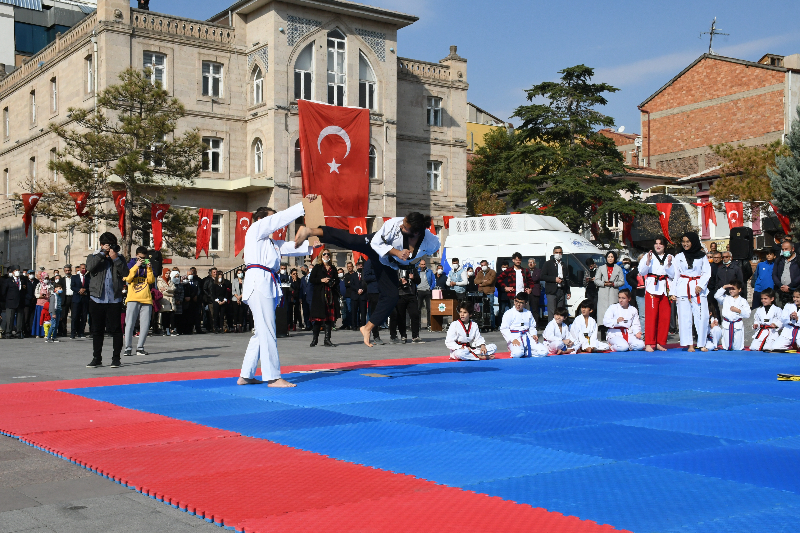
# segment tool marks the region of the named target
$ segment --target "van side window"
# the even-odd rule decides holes
[[[584,265],[572,254],[566,254],[568,267],[568,279],[571,287],[584,287],[584,279],[586,275],[586,270]]]

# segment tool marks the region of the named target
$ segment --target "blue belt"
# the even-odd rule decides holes
[[[729,323],[729,346],[728,350],[731,351],[733,350],[733,345],[735,328],[734,324],[739,322],[743,322],[741,318],[734,321],[731,321],[723,318],[724,321]]]
[[[271,275],[277,294],[280,294],[280,298],[279,302],[278,307],[283,307],[283,295],[275,273],[271,268],[262,265],[256,264],[249,264],[245,266],[247,269],[254,268],[262,270],[266,272]]]
[[[520,335],[520,340],[522,341],[524,352],[523,357],[532,357],[532,349],[529,336],[525,336],[523,339],[523,335]],[[523,334],[524,333],[528,333],[529,329],[525,329],[523,330],[510,330],[510,332]]]

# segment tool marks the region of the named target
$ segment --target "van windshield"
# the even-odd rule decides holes
[[[585,287],[587,282],[586,279],[588,268],[586,264],[587,259],[593,259],[596,265],[601,265],[605,263],[605,261],[602,254],[578,253],[576,254],[568,254],[569,276],[570,276],[569,280],[572,287]]]

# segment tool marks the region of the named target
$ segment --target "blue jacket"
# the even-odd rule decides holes
[[[373,267],[372,266],[371,260],[368,260],[363,264],[362,277],[363,284],[366,284],[366,292],[369,294],[375,294],[379,293],[377,278]]]
[[[437,288],[436,279],[435,274],[431,270],[426,268],[425,272],[425,276],[427,280],[428,284],[431,289]],[[418,272],[420,275],[420,280],[421,282],[422,271],[418,268]]]
[[[310,272],[301,278],[301,297],[310,305],[312,300],[313,294],[313,288],[310,283]]]
[[[755,276],[754,289],[755,292],[762,292],[768,288],[774,288],[774,284],[772,274],[775,261],[771,263],[766,261],[758,262],[757,271]]]
[[[634,290],[628,282],[627,277],[627,275],[630,271],[630,269],[627,270],[623,268],[622,263],[621,261],[616,263],[618,264],[623,273],[623,278],[624,282],[622,286],[618,288],[620,289],[618,290],[627,289],[631,291],[634,292]]]
[[[343,278],[340,278],[339,283],[339,291],[341,296],[345,297],[346,293],[346,285]]]

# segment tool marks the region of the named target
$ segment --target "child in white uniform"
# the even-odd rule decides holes
[[[524,308],[528,301],[528,294],[521,292],[515,296],[514,306],[504,313],[500,327],[500,331],[507,343],[512,358],[533,357],[539,357],[547,355],[547,348],[538,343],[538,337],[536,333],[536,323],[531,312]]]
[[[496,345],[486,343],[480,332],[478,325],[470,319],[470,305],[463,301],[459,306],[459,320],[452,322],[449,327],[446,338],[445,343],[450,352],[450,359],[472,361],[483,359],[494,359],[493,355],[496,351]]]
[[[554,312],[553,320],[550,321],[543,332],[544,343],[548,351],[548,355],[558,355],[568,353],[575,353],[577,347],[572,339],[569,326],[563,322],[568,315],[566,308],[557,308]]]
[[[590,316],[593,311],[592,305],[589,300],[584,300],[579,307],[581,316],[577,317],[570,327],[570,334],[577,350],[581,352],[602,352],[609,350],[609,344],[597,340],[597,334],[598,328],[595,320]]]
[[[719,324],[719,321],[717,317],[712,315],[709,320],[709,325],[707,339],[705,346],[706,350],[717,351],[722,335],[722,330]]]
[[[735,280],[717,290],[715,297],[719,304],[721,319],[722,317],[722,348],[725,350],[744,350],[744,334],[743,319],[748,318],[751,313],[750,307],[745,299],[740,296],[742,288],[742,282]],[[727,290],[730,294],[725,294]]]
[[[775,304],[775,293],[773,289],[768,288],[761,292],[760,298],[762,306],[755,310],[753,328],[755,331],[750,347],[750,351],[770,351],[779,337],[779,331],[783,325],[782,314],[782,309]]]
[[[635,351],[644,350],[645,346],[642,338],[641,327],[637,310],[630,305],[631,295],[629,289],[621,289],[618,296],[620,303],[611,305],[607,310],[603,319],[604,325],[608,328],[607,341],[613,351]]]
[[[798,320],[800,312],[800,289],[793,292],[793,303],[789,303],[785,305],[782,315],[783,327],[780,337],[773,344],[773,350],[796,350],[800,349],[800,320]]]

